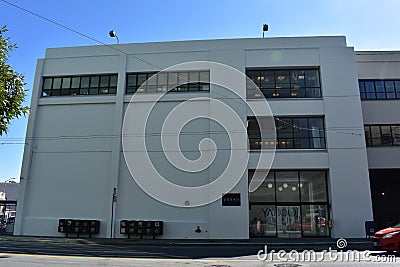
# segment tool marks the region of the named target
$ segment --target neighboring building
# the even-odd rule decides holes
[[[124,219],[147,220],[160,220],[164,222],[164,232],[161,238],[246,239],[250,237],[303,237],[310,236],[345,237],[365,237],[364,222],[373,219],[370,188],[369,169],[395,168],[396,157],[392,158],[393,165],[384,167],[368,161],[364,130],[364,124],[382,123],[381,116],[362,118],[369,105],[379,102],[361,102],[357,78],[394,78],[390,74],[372,77],[359,64],[359,76],[353,48],[346,45],[345,37],[297,37],[283,38],[216,40],[114,45],[125,54],[105,46],[76,47],[48,49],[45,58],[38,61],[32,96],[31,112],[27,130],[27,138],[21,175],[21,187],[14,235],[61,236],[57,228],[59,218],[96,219],[101,221],[99,237],[126,237],[119,233],[119,222]],[[191,76],[201,77],[203,82],[179,87],[168,99],[160,101],[160,110],[171,111],[172,107],[192,97],[218,98],[230,104],[247,127],[250,148],[248,168],[232,192],[240,194],[234,206],[223,206],[221,200],[196,208],[174,207],[160,202],[147,195],[132,178],[122,152],[122,134],[124,114],[133,92],[144,96],[133,104],[144,109],[153,104],[146,99],[146,95],[156,95],[164,91],[167,83],[176,83],[175,78],[180,76],[189,81]],[[205,69],[181,69],[173,74],[158,75],[156,83],[140,89],[142,82],[161,69],[189,61],[211,61],[226,64],[244,73],[257,84],[268,101],[275,118],[277,127],[276,156],[267,179],[257,191],[248,194],[248,183],[257,165],[255,159],[259,153],[261,142],[266,142],[264,136],[260,136],[254,117],[262,118],[266,114],[251,114],[241,103],[221,94],[221,88],[206,81],[217,74]],[[228,155],[221,149],[222,157],[216,157],[212,167],[197,174],[180,172],[169,165],[166,158],[155,149],[157,168],[169,174],[170,181],[188,186],[198,186],[214,179],[223,171]],[[202,138],[220,140],[214,124],[197,121],[194,132],[182,128],[185,135],[179,147],[193,153],[186,155],[193,160],[199,156],[195,150]],[[246,88],[244,77],[235,93],[246,98],[248,105],[258,107],[261,95]],[[156,130],[145,139],[156,147],[161,134],[153,124],[161,124],[165,118],[161,116],[150,123]],[[208,101],[199,99],[191,101],[195,110],[215,115]],[[395,112],[390,117],[385,123],[395,123]],[[131,150],[140,154],[146,157],[145,151]],[[368,148],[368,156],[372,155],[374,148]],[[113,193],[119,197],[113,205]],[[362,61],[362,56],[357,54],[357,61]]]
[[[0,213],[2,217],[6,218],[15,217],[16,213],[16,203],[18,198],[19,184],[20,183],[12,182],[0,182],[0,204],[1,208]]]
[[[391,226],[400,221],[400,207],[394,203],[399,203],[400,199],[400,106],[400,51],[386,51],[364,52],[356,52],[356,60],[358,67],[359,84],[361,96],[366,139],[369,170],[374,217],[378,227]]]

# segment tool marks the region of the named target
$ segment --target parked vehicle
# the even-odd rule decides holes
[[[400,223],[396,225],[388,228],[386,228],[375,233],[372,240],[373,240],[373,244],[375,249],[378,250],[390,251],[391,252],[395,251],[399,252],[400,250]]]

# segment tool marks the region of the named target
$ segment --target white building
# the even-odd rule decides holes
[[[125,237],[119,230],[120,220],[159,220],[164,222],[164,231],[160,238],[246,239],[253,236],[272,237],[304,237],[308,236],[365,237],[364,222],[373,219],[369,174],[369,168],[400,168],[395,156],[392,162],[379,163],[381,149],[366,148],[363,124],[381,123],[381,115],[375,115],[373,106],[380,101],[361,102],[357,78],[399,78],[398,68],[387,74],[372,72],[368,60],[375,55],[355,55],[353,48],[346,45],[345,37],[297,37],[291,38],[245,39],[172,42],[115,45],[116,50],[106,46],[77,47],[48,49],[45,58],[39,60],[37,65],[21,177],[20,193],[14,235],[63,236],[57,230],[58,220],[62,218],[101,220],[99,237]],[[182,207],[164,204],[145,193],[132,177],[132,172],[152,176],[146,165],[136,165],[130,170],[125,160],[131,153],[146,160],[148,154],[158,171],[170,181],[181,186],[201,186],[215,179],[223,172],[230,154],[236,149],[248,148],[246,142],[230,149],[224,149],[230,144],[220,125],[202,118],[182,128],[179,146],[185,157],[195,161],[200,155],[198,148],[201,139],[208,138],[224,148],[217,151],[212,165],[196,173],[186,172],[174,167],[162,152],[160,129],[168,114],[182,102],[198,97],[190,102],[194,113],[205,114],[211,118],[220,115],[228,122],[231,118],[217,113],[211,101],[203,98],[218,99],[231,107],[247,128],[250,144],[248,168],[231,179],[240,180],[231,191],[236,198],[231,202],[219,199],[210,204],[191,208],[190,194]],[[218,86],[207,81],[223,80],[229,84],[230,78],[219,77],[220,73],[206,68],[207,64],[174,66],[174,71],[157,75],[157,81],[149,82],[145,88],[139,88],[143,81],[162,69],[192,61],[220,62],[244,73],[257,84],[268,101],[274,116],[277,130],[276,153],[270,173],[259,189],[253,193],[248,193],[248,183],[256,167],[261,143],[267,142],[265,136],[260,136],[254,116],[263,119],[261,94],[248,89],[244,78],[232,84],[236,96],[228,95]],[[175,86],[180,77],[185,81],[200,78],[202,82],[179,87],[157,103],[158,113],[148,119],[149,133],[142,135],[143,129],[140,124],[141,112],[154,104],[153,99],[163,93],[167,85]],[[130,123],[134,132],[132,138],[146,137],[147,152],[138,148],[139,143],[129,148],[123,145],[124,115],[133,94],[133,106],[138,114]],[[398,103],[394,100],[387,112],[399,111]],[[399,120],[393,112],[386,123],[395,123]],[[256,111],[251,113],[239,99],[243,99]],[[262,161],[258,168],[262,172],[270,166]],[[179,121],[188,114],[176,114],[173,120]],[[211,149],[205,149],[205,157],[212,157]],[[398,155],[398,150],[389,149],[393,156]],[[216,190],[220,196],[229,192]],[[247,135],[238,131],[239,138]],[[113,203],[113,195],[118,197]]]

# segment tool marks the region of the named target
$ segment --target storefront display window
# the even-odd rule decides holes
[[[249,194],[250,208],[249,217],[250,223],[249,225],[250,237],[310,237],[315,236],[326,237],[330,236],[330,230],[328,226],[329,216],[329,208],[328,201],[326,171],[316,171],[271,171],[261,186],[255,191]],[[254,171],[249,170],[249,182],[253,177]]]

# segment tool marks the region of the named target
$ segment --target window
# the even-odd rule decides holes
[[[250,194],[249,197],[250,202],[274,202],[275,200],[275,187],[276,187],[275,183],[274,172],[270,172],[259,188],[255,191]],[[249,181],[254,178],[254,172],[250,172],[252,173],[249,173]],[[264,175],[264,173],[258,173],[256,174]]]
[[[299,186],[301,194],[300,195],[302,201],[307,202],[327,202],[327,188],[326,179],[321,177],[325,176],[325,171],[300,171],[300,179]]]
[[[250,193],[249,198],[250,202],[261,202],[265,203],[270,202],[276,202],[295,203],[299,202],[314,203],[324,203],[328,202],[327,191],[326,171],[322,170],[296,171],[270,171],[261,186],[255,191]],[[258,171],[257,173],[253,170],[249,170],[248,176],[249,184],[252,178],[253,179],[255,174],[260,175],[265,175],[265,171]]]
[[[157,73],[153,72],[145,73],[132,73],[127,75],[127,83],[126,92],[127,94],[142,93],[146,93],[167,92],[168,89],[173,92],[206,91],[210,91],[210,75],[209,71],[187,71],[185,72],[161,72]]]
[[[113,75],[100,75],[76,76],[54,77],[43,77],[42,95],[43,97],[54,96],[68,96],[87,95],[110,94],[116,94],[117,90],[117,74]]]
[[[262,185],[256,191],[249,193],[249,202],[250,210],[249,212],[250,236],[300,237],[303,236],[330,236],[328,224],[329,218],[329,208],[327,184],[327,172],[324,170],[314,170],[300,171],[294,170],[292,171],[270,171]],[[249,183],[256,173],[254,170],[249,170],[248,175],[249,179]],[[259,170],[256,175],[266,175],[265,171]]]
[[[400,145],[400,125],[365,125],[364,127],[365,131],[366,145],[369,146],[396,146]]]
[[[299,181],[298,172],[288,171],[280,171],[282,172],[277,172],[275,173],[276,185],[276,200],[279,202],[300,202],[299,185]]]
[[[325,142],[325,137],[324,122],[322,117],[283,117],[275,118],[276,134],[276,140],[271,140],[268,136],[261,136],[261,132],[258,124],[258,120],[263,128],[263,120],[262,116],[257,119],[253,117],[249,117],[247,131],[250,145],[250,149],[261,149],[261,145],[268,144],[272,144],[276,141],[276,149],[323,149],[326,147]],[[268,133],[268,129],[263,129],[263,133]]]
[[[321,90],[319,74],[319,69],[246,69],[246,76],[255,83],[247,82],[247,99],[255,99],[263,97],[258,90],[254,87],[254,83],[261,91],[265,98],[321,98]]]
[[[400,99],[400,80],[359,80],[359,84],[360,96],[362,100],[373,100],[394,99]]]

